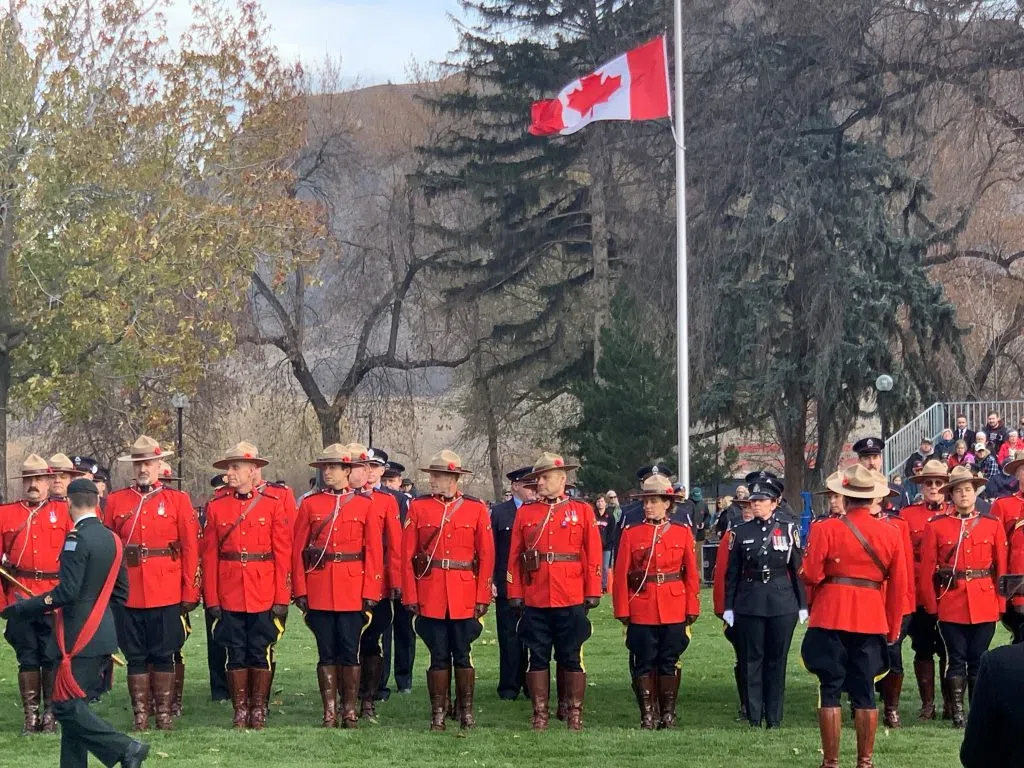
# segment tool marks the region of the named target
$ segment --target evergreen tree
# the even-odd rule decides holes
[[[563,438],[582,465],[579,475],[580,483],[589,490],[624,489],[636,487],[635,469],[646,463],[664,459],[674,466],[677,426],[675,358],[670,344],[666,344],[661,318],[652,319],[639,302],[620,295],[612,305],[610,324],[602,332],[602,356],[598,364],[596,378],[581,377],[570,384],[569,391],[579,402],[579,422],[563,431]]]

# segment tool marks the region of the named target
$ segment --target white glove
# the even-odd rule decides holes
[[[733,627],[735,622],[735,616],[733,610],[725,610],[723,613],[723,620],[729,627]]]
[[[804,624],[808,621],[809,615],[808,610],[804,609],[799,609],[799,623]]]

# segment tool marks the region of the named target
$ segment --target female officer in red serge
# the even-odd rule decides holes
[[[360,679],[360,636],[369,619],[368,611],[382,598],[383,547],[380,517],[372,512],[370,500],[347,485],[351,467],[366,461],[368,452],[336,443],[326,447],[310,466],[322,470],[325,488],[304,498],[298,509],[293,538],[293,597],[317,641],[318,656],[317,677],[323,704],[323,726],[353,728],[358,724],[358,699]],[[340,683],[342,720],[337,719],[337,701]]]
[[[627,626],[625,643],[633,655],[635,664],[634,673],[640,701],[641,729],[655,728],[652,697],[657,694],[661,719],[657,727],[671,728],[676,726],[676,702],[679,684],[678,660],[689,644],[689,627],[698,619],[700,579],[697,567],[693,534],[688,527],[671,525],[666,515],[674,503],[683,500],[666,476],[652,475],[634,496],[643,500],[645,522],[627,527],[622,533],[615,565],[613,600],[615,617]]]
[[[488,508],[480,500],[461,494],[458,489],[459,476],[473,474],[461,466],[461,457],[446,449],[430,460],[429,466],[420,469],[428,474],[431,495],[418,497],[410,502],[402,540],[403,563],[402,602],[414,616],[414,627],[430,651],[431,662],[427,672],[427,683],[432,715],[430,730],[444,731],[453,669],[456,683],[456,711],[462,730],[475,726],[473,707],[475,673],[471,658],[471,644],[479,637],[482,627],[480,620],[491,602],[495,553]]]
[[[979,513],[975,508],[976,490],[987,482],[976,476],[967,467],[954,467],[943,490],[952,498],[954,509],[950,514],[937,516],[927,526],[922,544],[919,576],[925,610],[931,615],[937,615],[938,627],[948,654],[947,676],[952,698],[952,725],[958,729],[965,726],[964,702],[965,687],[972,689],[982,654],[988,649],[1005,602],[997,591],[998,579],[1006,572],[1007,546],[1005,530],[1001,521],[992,515]]]
[[[822,768],[838,768],[842,712],[839,699],[846,690],[853,706],[857,740],[857,768],[871,768],[878,713],[875,702],[874,679],[888,668],[887,644],[898,641],[907,602],[907,567],[899,530],[888,522],[873,516],[890,490],[883,475],[856,464],[837,476],[832,474],[826,482],[828,490],[844,498],[845,514],[816,522],[803,563],[801,574],[813,596],[809,624],[801,651],[806,668],[819,678],[819,723],[823,753]]]

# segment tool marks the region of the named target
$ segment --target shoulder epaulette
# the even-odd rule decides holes
[[[999,522],[999,518],[989,512],[979,512],[979,517],[992,520]]]
[[[476,497],[467,494],[463,494],[463,498],[469,501],[484,503],[482,500]]]
[[[274,487],[289,490],[289,486],[283,482],[275,481],[268,481],[266,484]]]
[[[940,513],[928,519],[928,523],[934,522],[948,517],[950,516],[944,513]]]
[[[268,486],[270,485],[269,483],[263,488],[258,491],[262,495],[274,500],[279,500],[282,498],[278,493],[281,487],[275,486],[272,491]]]
[[[1015,523],[1013,530],[1016,530],[1021,528],[1024,527],[1024,518],[1022,518]]]

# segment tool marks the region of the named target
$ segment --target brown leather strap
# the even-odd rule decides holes
[[[335,507],[330,515],[322,521],[315,531],[311,533],[307,542],[307,547],[311,547],[325,529],[336,520],[341,511],[355,496],[355,490],[338,495],[335,503]]]
[[[540,561],[549,563],[556,562],[577,562],[581,560],[581,556],[580,553],[567,553],[545,552],[540,552]]]
[[[274,552],[253,553],[243,552],[219,552],[218,555],[219,560],[224,561],[240,562],[244,563],[249,562],[265,562],[274,560]]]
[[[888,579],[889,575],[888,570],[874,549],[862,533],[850,519],[848,515],[843,515],[840,519],[852,533],[861,545],[869,557],[879,569],[884,579]]]
[[[962,579],[969,580],[984,578],[991,578],[994,574],[994,569],[990,567],[986,569],[971,569],[955,572],[957,577]]]
[[[10,570],[12,571],[14,576],[19,578],[37,580],[53,580],[59,578],[59,573],[55,572],[46,572],[22,568],[13,565]]]
[[[474,570],[474,563],[471,561],[458,561],[447,559],[441,559],[433,561],[433,567],[439,568],[443,570]]]
[[[881,590],[882,586],[882,582],[875,581],[867,579],[853,577],[833,576],[829,576],[824,579],[823,583],[867,588],[875,590]]]
[[[227,530],[218,540],[218,550],[221,550],[230,536],[234,531],[244,520],[253,509],[263,495],[262,491],[255,491],[251,501]]]
[[[344,562],[361,562],[364,558],[364,554],[361,550],[360,552],[328,552],[323,554],[323,562],[343,563]]]
[[[676,582],[684,580],[681,572],[672,572],[670,573],[653,573],[648,575],[647,579],[648,583],[661,584],[667,582]]]
[[[143,559],[154,557],[169,557],[177,554],[181,551],[177,547],[173,546],[165,548],[150,548],[143,545],[133,544],[124,546],[125,555],[137,556]]]

